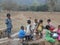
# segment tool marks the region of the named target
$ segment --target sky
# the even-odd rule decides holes
[[[16,4],[25,5],[32,5],[34,1],[37,2],[34,0],[13,0],[11,1],[18,3]],[[38,4],[45,4],[46,2],[46,0],[37,0]],[[0,0],[0,4],[2,1],[6,1],[4,0]],[[60,3],[60,0],[58,0],[58,3]]]
[[[11,0],[19,4],[23,4],[30,5],[34,2],[32,1],[36,1],[34,0]],[[46,3],[46,0],[36,0],[39,2],[37,3],[44,4]],[[5,1],[4,0],[0,0],[0,2],[1,4],[1,1]],[[58,3],[60,3],[60,0],[58,0]]]
[[[35,0],[14,0],[16,3],[24,5],[29,5],[33,4],[33,1],[37,2]],[[46,2],[45,0],[37,0],[38,3],[43,4],[47,3]]]

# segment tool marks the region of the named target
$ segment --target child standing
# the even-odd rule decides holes
[[[37,25],[37,30],[41,38],[42,38],[42,34],[43,28],[43,20],[39,20],[38,27]]]
[[[10,34],[11,35],[12,23],[11,16],[8,12],[7,17],[7,19],[5,21],[6,27],[7,25],[7,30],[5,31],[9,39],[10,38],[11,38]]]
[[[36,19],[35,18],[33,25],[32,24],[33,36],[33,40],[36,40],[36,32],[38,24],[38,20]]]
[[[27,24],[26,31],[26,39],[29,40],[31,39],[32,33],[31,26],[32,28],[31,24],[31,20],[27,20]]]
[[[55,28],[52,24],[51,21],[51,19],[48,19],[47,22],[50,27],[50,30],[52,33]]]
[[[36,19],[35,18],[32,28],[32,30],[35,32],[37,28],[38,24],[38,20]]]

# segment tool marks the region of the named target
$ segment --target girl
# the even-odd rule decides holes
[[[60,25],[58,25],[58,31],[57,29],[58,36],[58,40],[60,43]]]
[[[36,40],[36,36],[37,38],[36,33],[38,23],[38,21],[39,20],[35,19],[33,25],[32,24],[33,36],[33,40]]]
[[[26,31],[26,40],[30,40],[32,37],[32,33],[31,26],[32,28],[31,24],[31,20],[27,20],[27,24]]]
[[[46,27],[45,38],[45,40],[53,44],[54,42],[55,44],[55,40],[51,37],[51,33],[49,29],[50,29],[50,26],[48,24]]]

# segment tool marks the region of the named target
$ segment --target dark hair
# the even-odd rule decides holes
[[[48,19],[47,22],[51,22],[51,19]]]
[[[40,21],[39,19],[39,23],[43,23],[43,22],[42,18]]]
[[[31,20],[27,20],[27,23],[30,24],[31,24]]]
[[[43,20],[39,20],[38,25],[39,26],[42,22],[43,24]]]
[[[50,28],[49,24],[48,26],[47,24],[45,28],[49,30]]]
[[[22,27],[20,28],[24,30],[24,26],[20,26]]]
[[[11,16],[10,13],[7,13],[7,17],[10,16]]]

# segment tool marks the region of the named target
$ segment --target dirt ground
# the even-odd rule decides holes
[[[18,32],[20,28],[21,25],[24,25],[26,28],[26,20],[29,19],[30,16],[33,23],[33,21],[36,17],[39,21],[39,19],[43,19],[44,23],[44,25],[47,24],[47,19],[49,19],[49,17],[52,21],[55,27],[57,27],[60,23],[60,12],[52,12],[54,13],[46,12],[32,12],[26,11],[28,12],[22,12],[24,11],[19,12],[13,11],[15,12],[12,11],[10,12],[13,24],[12,34],[13,33]],[[5,28],[6,28],[5,21],[7,12],[0,12],[0,29]]]

